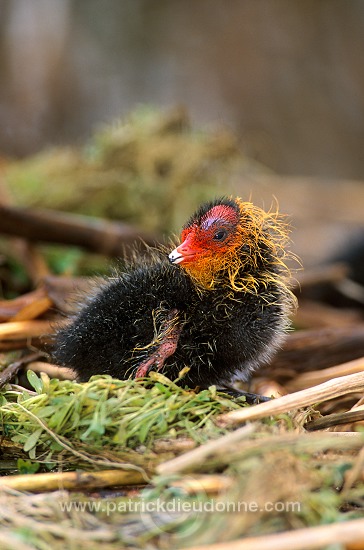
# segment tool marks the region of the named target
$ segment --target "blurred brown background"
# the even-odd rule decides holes
[[[294,236],[296,250],[309,265],[334,252],[362,227],[364,163],[364,3],[360,0],[307,0],[300,2],[289,0],[125,0],[88,0],[84,2],[68,0],[1,0],[0,6],[0,153],[5,156],[26,156],[53,145],[82,143],[96,126],[124,115],[141,102],[164,108],[184,103],[195,126],[225,125],[237,134],[242,151],[258,168],[235,178],[231,188],[260,203],[271,204],[273,194],[278,197],[282,209],[292,216],[296,231]]]

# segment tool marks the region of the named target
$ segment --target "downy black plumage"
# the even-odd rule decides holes
[[[151,250],[148,259],[134,259],[125,271],[107,279],[85,302],[66,327],[61,329],[56,336],[54,355],[57,364],[73,368],[82,382],[95,374],[107,374],[120,379],[145,376],[149,370],[159,370],[173,380],[185,366],[189,369],[182,382],[191,387],[207,387],[214,383],[219,387],[229,387],[235,378],[247,380],[251,371],[268,360],[281,343],[288,326],[288,315],[295,301],[288,287],[289,274],[285,264],[287,237],[287,228],[277,213],[267,213],[250,203],[235,199],[223,198],[202,206],[183,228],[180,245],[168,255],[162,251]]]

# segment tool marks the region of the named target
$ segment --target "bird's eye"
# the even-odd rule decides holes
[[[224,241],[228,234],[228,232],[224,229],[220,229],[214,234],[213,239],[213,240],[218,241]]]

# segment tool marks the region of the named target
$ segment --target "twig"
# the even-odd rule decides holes
[[[20,311],[37,302],[45,298],[49,298],[48,295],[47,290],[42,286],[33,291],[29,292],[18,297],[10,300],[0,300],[0,321],[9,321],[10,319],[14,320],[14,317],[18,315]]]
[[[171,452],[177,454],[189,451],[197,447],[197,444],[195,440],[191,438],[183,437],[185,438],[179,438],[175,440],[167,439],[156,439],[153,444],[153,451],[160,454],[167,452]]]
[[[275,377],[275,372],[279,371],[281,375],[283,370],[290,372],[303,372],[321,369],[331,367],[364,356],[364,323],[359,323],[353,326],[330,327],[311,330],[301,330],[289,335],[281,351],[279,351],[270,364],[261,368],[259,374],[269,375],[270,378]]]
[[[112,222],[96,218],[42,209],[26,209],[4,206],[0,206],[0,233],[22,237],[33,242],[50,242],[81,246],[88,250],[112,256],[121,256],[125,254],[125,247],[139,239],[150,245],[155,244],[157,240],[140,230],[119,222]]]
[[[61,367],[51,363],[38,361],[30,362],[25,370],[31,370],[36,373],[45,373],[51,378],[56,378],[60,380],[72,380],[76,379],[76,373],[72,369],[65,367]]]
[[[341,545],[364,542],[364,519],[355,519],[345,522],[331,523],[327,525],[311,527],[304,529],[298,529],[287,532],[273,534],[264,536],[250,537],[233,541],[206,545],[189,547],[189,550],[286,550],[305,550],[327,548],[330,544]]]
[[[6,489],[12,489],[20,491],[37,492],[47,492],[62,489],[72,490],[93,489],[114,486],[119,486],[145,484],[145,478],[140,471],[124,471],[119,469],[117,470],[103,470],[96,472],[64,472],[32,474],[8,476],[0,478],[0,490]]]
[[[52,300],[46,296],[42,297],[44,298],[40,298],[32,303],[28,304],[22,308],[19,312],[14,315],[11,319],[12,322],[17,321],[31,320],[38,317],[47,311],[51,308],[53,304]]]
[[[225,465],[231,466],[236,460],[241,461],[242,456],[259,453],[264,454],[283,449],[294,448],[296,452],[320,452],[326,450],[363,448],[364,435],[357,432],[338,432],[312,433],[286,433],[279,435],[273,435],[269,437],[258,437],[245,441],[243,437],[243,427],[231,433],[204,445],[183,455],[160,464],[156,470],[159,475],[165,475],[178,474],[184,472],[191,472],[210,471],[211,465],[221,467]],[[245,437],[250,435],[246,432]],[[214,442],[214,446],[209,445]],[[200,450],[200,453],[194,452]]]
[[[325,416],[308,422],[304,424],[304,428],[310,431],[329,428],[335,426],[359,421],[364,420],[364,410],[360,410],[356,411],[350,411],[341,413],[337,413]]]
[[[10,382],[17,374],[21,368],[30,363],[39,359],[44,354],[37,352],[24,357],[19,360],[12,363],[5,368],[0,374],[0,389],[6,384]]]
[[[175,481],[170,481],[170,486],[183,489],[185,493],[192,495],[202,491],[206,494],[213,495],[229,490],[234,485],[234,478],[221,474],[198,474],[200,475],[187,476]]]
[[[316,403],[325,401],[350,393],[362,392],[364,389],[364,372],[361,372],[337,378],[311,388],[277,398],[271,401],[259,404],[253,407],[246,408],[220,415],[216,421],[220,426],[233,425],[237,425],[245,422],[283,413],[296,409],[312,405]]]
[[[0,325],[0,340],[17,340],[46,335],[54,332],[54,321],[40,320],[33,320],[29,321],[17,321],[5,323]]]
[[[338,377],[364,371],[364,357],[334,366],[329,368],[301,374],[296,377],[290,382],[285,385],[286,388],[290,393],[328,381]]]
[[[248,425],[217,439],[210,441],[205,444],[160,465],[156,469],[157,473],[166,475],[187,470],[190,466],[201,463],[208,456],[216,451],[216,450],[237,442],[247,437],[253,433],[255,429],[253,425]]]

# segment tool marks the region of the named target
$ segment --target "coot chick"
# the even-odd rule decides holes
[[[289,314],[296,302],[289,288],[289,271],[286,265],[287,226],[277,212],[267,212],[239,198],[222,198],[201,206],[185,225],[181,234],[181,243],[168,255],[164,250],[150,250],[149,258],[135,258],[125,270],[105,280],[95,293],[89,296],[69,324],[56,334],[54,356],[57,364],[73,368],[81,382],[96,374],[108,374],[115,378],[144,377],[151,370],[161,371],[171,379],[177,379],[182,368],[189,367],[182,383],[193,388],[197,386],[203,388],[215,384],[220,388],[230,388],[234,379],[248,380],[252,371],[269,360],[282,342],[289,325]]]

